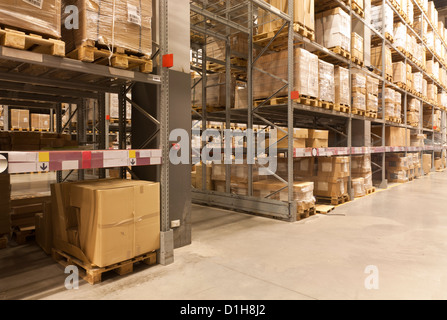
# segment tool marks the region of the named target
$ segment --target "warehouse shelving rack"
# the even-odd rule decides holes
[[[387,188],[385,169],[386,154],[396,152],[425,152],[432,153],[433,162],[435,153],[446,149],[446,113],[442,111],[442,128],[440,134],[422,127],[422,109],[419,129],[407,125],[407,116],[406,103],[408,98],[418,99],[424,105],[430,105],[427,101],[399,87],[385,78],[385,46],[392,48],[398,56],[415,70],[422,72],[425,78],[433,83],[441,90],[445,88],[396,48],[385,36],[385,28],[380,32],[362,17],[351,9],[350,1],[331,1],[349,13],[351,20],[351,33],[353,28],[353,21],[358,20],[377,37],[382,47],[382,73],[377,74],[370,68],[360,66],[336,54],[314,41],[308,39],[286,27],[293,24],[293,16],[281,11],[262,0],[242,1],[237,2],[225,1],[225,7],[218,1],[191,0],[191,6],[193,66],[192,70],[198,71],[201,77],[192,86],[192,90],[198,85],[202,85],[202,111],[193,110],[193,119],[201,122],[201,127],[205,128],[208,121],[225,122],[225,128],[230,128],[232,123],[246,123],[249,130],[255,123],[273,127],[287,127],[290,133],[294,127],[318,128],[333,130],[345,138],[338,143],[346,145],[341,147],[313,149],[294,149],[292,139],[289,139],[289,148],[284,153],[294,156],[288,158],[288,181],[281,180],[287,183],[289,194],[289,202],[253,198],[253,173],[250,165],[248,173],[248,196],[235,195],[230,193],[231,164],[226,166],[226,193],[222,193],[206,190],[206,170],[202,170],[202,190],[193,189],[193,201],[201,204],[218,206],[236,210],[259,213],[289,221],[296,221],[296,209],[292,200],[293,173],[293,157],[375,154],[381,156],[381,162],[373,164],[376,173],[381,173],[380,188]],[[291,99],[291,93],[293,89],[293,47],[297,42],[316,51],[323,52],[331,59],[348,68],[351,73],[355,69],[380,81],[383,95],[387,86],[403,94],[404,103],[403,112],[404,122],[399,124],[385,120],[385,104],[379,105],[382,111],[382,119],[372,119],[361,116],[299,104]],[[270,106],[262,105],[253,108],[253,72],[257,58],[252,56],[253,48],[259,49],[262,54],[268,52],[268,47],[280,33],[288,30],[285,48],[288,52],[288,79],[284,81],[284,88],[288,87],[287,104]],[[246,73],[246,85],[248,89],[248,110],[231,109],[230,100],[230,75],[232,70],[239,71],[242,67],[231,65],[232,54],[228,36],[236,33],[248,34],[248,51]],[[226,75],[226,107],[224,111],[207,112],[206,104],[207,98],[207,60],[223,65]],[[385,126],[393,126],[416,130],[419,133],[426,132],[431,134],[431,143],[425,147],[387,147],[385,143]],[[283,26],[265,48],[256,47],[253,41],[253,31],[255,27],[254,14],[259,10],[270,13],[283,22]],[[352,126],[353,120],[368,121],[382,128],[382,137],[379,145],[353,146],[353,133]],[[226,42],[225,61],[217,61],[208,57],[206,53],[207,37]],[[431,54],[432,59],[440,60],[428,47],[388,0],[371,1],[375,4],[389,5],[393,8],[394,18],[403,22]],[[431,25],[418,2],[414,2],[415,14],[423,14],[427,21]],[[293,1],[289,1],[288,12],[293,12]],[[266,100],[273,98],[279,91]],[[434,105],[432,110],[439,107]],[[439,61],[444,68],[444,63]]]
[[[56,133],[62,133],[64,128],[62,124],[61,103],[77,104],[72,114],[77,113],[78,120],[77,129],[77,138],[81,145],[86,141],[86,107],[87,99],[96,99],[98,104],[98,142],[94,150],[16,152],[0,152],[1,174],[8,174],[57,171],[57,182],[63,181],[62,170],[79,170],[79,179],[84,180],[84,169],[99,169],[99,178],[106,178],[105,169],[121,167],[120,176],[124,178],[127,171],[132,172],[131,167],[155,165],[161,166],[160,184],[161,188],[161,236],[160,263],[168,264],[173,262],[173,250],[172,239],[166,234],[171,233],[169,219],[169,145],[168,141],[169,135],[169,79],[166,68],[159,68],[159,74],[149,74],[70,59],[0,46],[0,83],[2,87],[0,105],[16,105],[28,108],[34,107],[51,109],[56,115]],[[156,123],[160,129],[156,134],[160,139],[160,149],[137,149],[127,150],[126,145],[126,102],[132,103],[135,110]],[[137,82],[159,87],[159,117],[157,118],[146,112],[130,99],[126,95]],[[106,93],[119,94],[119,150],[110,150],[105,140],[108,129],[106,118]],[[154,61],[158,54],[163,55],[168,53],[168,0],[159,0],[159,49],[153,57]]]

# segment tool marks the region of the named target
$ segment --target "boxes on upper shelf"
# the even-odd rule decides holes
[[[351,57],[355,59],[355,58],[359,60],[359,62],[363,62],[364,60],[364,42],[363,37],[362,37],[358,34],[354,32],[351,35]]]
[[[329,131],[325,130],[319,130],[309,129],[308,138],[306,141],[306,147],[311,148],[328,148]]]
[[[380,47],[375,47],[371,48],[371,62],[372,66],[374,66],[376,70],[381,71],[382,71],[383,66],[382,59],[382,46],[378,46]],[[390,78],[392,78],[393,74],[392,57],[391,49],[389,47],[385,47],[385,74]]]
[[[11,124],[11,129],[16,129],[29,130],[30,126],[30,114],[29,110],[10,109],[11,118],[10,122]]]
[[[349,87],[350,89],[349,80],[349,70],[345,68],[336,65],[335,70],[335,104],[348,106],[350,105],[349,96]]]
[[[335,93],[334,70],[334,65],[323,61],[319,59],[319,94],[318,98],[322,101],[335,103]]]
[[[334,48],[338,47],[350,53],[351,48],[350,15],[340,8],[334,8],[315,15],[316,35],[316,42],[327,48]]]

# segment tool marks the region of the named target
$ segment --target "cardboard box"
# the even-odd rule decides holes
[[[349,157],[332,157],[328,158],[322,157],[318,157],[318,177],[325,177],[329,181],[334,181],[343,178],[349,177],[350,173],[349,168]]]
[[[13,129],[24,129],[28,130],[30,127],[30,115],[29,110],[10,109],[11,120],[10,121],[12,130]]]
[[[306,147],[311,148],[326,148],[328,147],[328,143],[329,133],[327,130],[319,130],[309,129],[309,137],[306,141]]]
[[[385,142],[386,146],[399,147],[410,146],[411,140],[411,131],[412,130],[398,127],[386,127],[385,138]],[[371,131],[374,134],[382,137],[382,127],[372,127]]]
[[[426,175],[430,173],[432,168],[432,155],[430,154],[423,154],[422,161],[422,166],[424,174]]]
[[[392,64],[393,66],[393,82],[396,83],[400,83],[405,84],[407,83],[406,76],[407,72],[406,71],[406,64],[403,62],[396,62]]]
[[[66,6],[71,5],[76,5],[79,11],[79,29],[75,30],[69,30],[62,27],[62,38],[66,43],[66,48],[67,52],[71,52],[82,44],[87,40],[97,42],[102,45],[114,47],[119,47],[133,52],[142,54],[148,57],[152,55],[152,0],[127,0],[123,1],[103,0],[63,0],[62,5],[62,18],[64,22],[68,15],[65,11]]]
[[[348,180],[347,178],[341,178],[335,181],[329,181],[324,177],[315,177],[314,180],[314,195],[320,197],[325,197],[336,198],[340,197],[344,195],[348,192],[348,188],[347,184]]]
[[[350,85],[349,84],[349,70],[345,68],[336,65],[334,73],[335,87],[335,104],[340,105],[344,105],[348,106],[350,105],[349,96]]]
[[[42,114],[31,114],[31,128],[34,130],[44,130],[49,131],[50,129],[50,115]]]
[[[352,185],[353,193],[355,198],[361,197],[366,195],[365,183],[365,179],[362,177],[358,178],[352,179]]]
[[[339,47],[349,52],[351,49],[351,41],[350,16],[340,8],[334,8],[315,15],[316,35],[316,42],[317,42],[327,48],[332,48]]]
[[[351,56],[358,59],[363,62],[364,60],[364,44],[363,37],[362,37],[358,34],[354,32],[351,35]]]
[[[334,69],[334,65],[321,60],[319,60],[319,99],[323,101],[335,103],[335,92]]]
[[[388,170],[386,171],[386,175],[388,182],[391,182],[404,183],[409,181],[409,170],[407,169],[405,170]]]
[[[307,177],[312,177],[316,175],[315,164],[315,158],[313,157],[310,157],[306,158],[295,158],[294,161],[294,179],[295,181],[306,180]]]
[[[89,181],[52,185],[53,219],[54,244],[55,248],[62,250],[85,262],[99,267],[103,267],[118,263],[142,254],[154,251],[160,248],[160,216],[159,183],[143,181],[119,180],[110,179],[106,180]]]
[[[371,160],[371,155],[368,155],[364,154],[366,155],[352,156],[351,158],[352,162],[351,163],[351,171],[353,175],[356,174],[362,174],[369,173],[372,171]]]
[[[410,161],[409,157],[408,157],[403,154],[391,154],[386,157],[386,168],[387,170],[396,171],[408,170],[410,167]]]
[[[366,90],[367,94],[369,94],[373,95],[377,97],[379,92],[379,80],[373,77],[369,76],[367,76],[366,81]]]
[[[380,47],[375,47],[371,48],[371,64],[377,69],[381,71],[383,67],[382,58],[382,46],[378,46]],[[393,72],[392,57],[391,49],[387,47],[385,47],[385,72],[388,76],[392,77],[393,76]]]
[[[305,148],[306,146],[306,140],[308,137],[308,129],[306,129],[294,128],[293,133],[293,148]],[[287,149],[288,147],[288,141],[289,141],[285,133],[280,130],[277,130],[277,141],[279,141],[276,145],[275,143],[276,148],[283,149]],[[265,141],[264,147],[265,146],[269,146],[275,142],[271,142],[269,138],[268,137]],[[287,132],[287,128],[283,128],[281,129]],[[280,141],[279,142],[280,139],[284,139]]]
[[[53,38],[60,38],[61,34],[61,0],[3,0],[0,4],[0,20],[2,24],[8,26],[35,33],[47,35]]]

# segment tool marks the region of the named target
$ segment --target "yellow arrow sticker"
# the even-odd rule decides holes
[[[136,158],[136,151],[134,150],[129,150],[129,158]]]

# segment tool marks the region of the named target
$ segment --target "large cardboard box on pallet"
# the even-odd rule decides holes
[[[317,56],[301,48],[296,48],[294,51],[294,91],[298,91],[300,95],[309,97],[318,98],[319,90],[319,60]],[[288,75],[288,54],[287,49],[283,51],[267,54],[259,58],[257,63],[259,68],[283,79],[287,79]],[[270,96],[285,84],[283,82],[270,76],[260,71],[254,70],[253,75],[254,81],[253,94],[255,100],[260,99],[264,99]],[[288,92],[286,88],[278,93],[277,97],[286,96]]]
[[[382,59],[382,46],[378,46],[380,47],[372,47],[371,50],[371,63],[374,68],[380,71],[382,71],[383,66]],[[391,77],[393,76],[393,74],[392,53],[390,48],[389,47],[385,47],[385,74]]]
[[[106,0],[62,0],[62,18],[64,22],[70,13],[65,13],[65,8],[70,5],[75,5],[79,11],[79,28],[70,30],[66,28],[62,28],[62,38],[66,43],[66,48],[67,52],[71,52],[88,41],[95,42],[110,48],[120,48],[149,57],[152,53],[152,0],[126,0],[122,1]]]
[[[316,42],[317,42],[327,48],[334,48],[338,47],[350,53],[351,47],[350,15],[340,8],[336,8],[334,9],[328,10],[315,15],[316,35]]]
[[[425,176],[426,175],[430,173],[432,168],[432,155],[430,154],[423,154],[422,161],[422,165]]]
[[[328,181],[326,177],[314,177],[314,195],[318,197],[333,198],[338,198],[344,195],[348,192],[348,178],[341,178],[337,180],[333,181]]]
[[[338,105],[343,105],[348,106],[350,105],[349,96],[350,85],[349,84],[349,70],[345,68],[336,65],[335,70],[334,78],[335,82],[335,104]]]
[[[34,130],[38,130],[49,131],[50,129],[50,115],[44,114],[31,114],[31,128]]]
[[[11,119],[10,121],[12,130],[13,129],[20,129],[29,130],[30,126],[30,114],[29,110],[11,109],[10,111]]]
[[[308,139],[306,141],[306,147],[309,148],[327,148],[328,146],[329,132],[328,130],[321,130],[309,129]]]
[[[306,139],[308,138],[308,134],[309,130],[308,129],[294,128],[293,133],[293,148],[305,148],[306,146]],[[288,147],[288,142],[289,140],[287,136],[286,138],[286,133],[280,130],[277,130],[277,141],[279,141],[275,146],[276,148],[283,149],[287,149]],[[269,146],[275,142],[273,141],[272,143],[268,137],[265,141],[264,146]],[[280,128],[286,132],[289,130],[286,128]]]
[[[326,62],[322,60],[319,60],[319,94],[318,98],[323,101],[328,102],[335,103],[335,94],[334,71],[334,65]]]
[[[397,147],[411,146],[411,130],[399,127],[390,127],[386,127],[385,134],[385,142],[386,146]],[[372,133],[382,138],[382,127],[372,127]]]
[[[329,181],[335,181],[341,178],[346,178],[350,176],[349,167],[349,157],[344,157],[341,156],[337,157],[326,157],[328,158],[322,157],[318,158],[318,178],[325,178]]]
[[[89,264],[100,267],[104,267],[127,260],[146,253],[160,249],[160,204],[159,200],[160,188],[159,183],[143,181],[117,180],[110,179],[108,180],[90,181],[52,185],[52,190],[54,247],[67,253]]]
[[[315,31],[315,19],[314,8],[315,10],[314,0],[294,0],[294,15],[295,23],[298,23],[307,28],[311,31]],[[278,16],[274,14],[267,11],[263,11],[258,18],[258,34],[259,34],[277,31],[281,27],[282,23],[281,19],[278,19]],[[286,13],[288,13],[288,0],[266,0],[266,2]]]
[[[0,18],[1,24],[19,29],[25,31],[51,36],[53,38],[61,38],[61,0],[2,0],[0,4]]]

